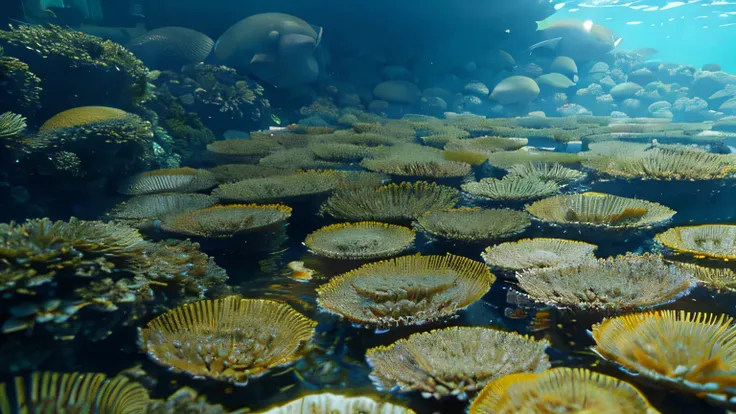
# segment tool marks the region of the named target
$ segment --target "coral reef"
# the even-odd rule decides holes
[[[437,210],[443,210],[454,207],[459,200],[459,192],[454,188],[421,181],[414,183],[403,182],[399,184],[391,184],[377,188],[359,188],[341,191],[333,195],[321,206],[320,211],[322,215],[329,215],[339,219],[351,221],[386,221],[390,222],[405,221],[417,218],[428,211]]]
[[[317,289],[319,305],[327,311],[342,316],[354,323],[379,329],[409,325],[416,325],[451,318],[458,312],[483,296],[489,289],[495,278],[482,263],[458,256],[447,255],[443,256],[408,256],[367,264],[357,269],[333,278],[326,284]]]
[[[174,309],[152,320],[140,332],[140,344],[152,360],[177,372],[183,372],[196,377],[205,377],[240,385],[246,385],[250,379],[256,378],[275,368],[291,364],[303,355],[314,332],[316,324],[285,304],[267,300],[247,299],[231,296],[223,299],[197,302]]]
[[[486,264],[494,268],[498,268],[508,271],[518,271],[530,269],[556,267],[563,265],[573,265],[582,264],[594,258],[593,253],[598,246],[590,244],[571,240],[542,238],[534,238],[504,243],[486,248],[481,255]]]
[[[736,333],[731,316],[692,312],[665,310],[642,313],[636,313],[608,319],[592,327],[592,335],[596,343],[593,350],[603,358],[620,365],[629,373],[666,386],[707,398],[717,403],[731,404],[734,397],[732,372],[736,363]]]
[[[589,192],[587,193],[556,196],[538,201],[526,207],[527,211],[540,220],[553,224],[585,227],[612,228],[620,229],[631,228],[645,228],[665,224],[676,212],[657,203],[599,193]]]
[[[469,410],[470,414],[545,412],[593,412],[604,413],[623,412],[633,414],[658,414],[657,410],[650,405],[644,395],[631,385],[621,380],[585,369],[559,367],[535,374],[525,373],[512,374],[498,379],[487,385],[473,402]]]
[[[9,110],[20,111],[27,115],[33,114],[41,105],[41,79],[32,72],[27,64],[13,57],[3,56],[0,52],[0,82],[3,86],[3,90],[0,93],[1,98],[0,101],[0,113]]]
[[[405,227],[375,222],[358,222],[356,223],[343,223],[326,226],[308,235],[304,243],[312,253],[333,259],[354,260],[374,259],[395,256],[412,247],[415,237],[415,231]]]
[[[546,340],[537,341],[529,337],[482,327],[452,327],[412,335],[385,347],[370,348],[366,353],[366,360],[372,368],[371,379],[379,390],[397,390],[401,392],[418,391],[426,398],[441,399],[451,397],[466,400],[491,381],[510,374],[522,372],[535,373],[542,372],[551,366],[545,351],[549,344]]]
[[[673,301],[687,294],[696,284],[692,273],[683,268],[664,262],[660,256],[646,254],[641,256],[628,254],[623,256],[605,259],[590,259],[577,264],[563,264],[557,267],[530,269],[517,273],[518,286],[532,299],[555,307],[618,313],[659,305]]]
[[[46,114],[57,113],[70,106],[97,105],[109,105],[130,111],[147,97],[147,70],[141,61],[119,44],[80,32],[52,25],[21,25],[11,27],[6,31],[0,31],[0,43],[4,44],[6,54],[13,56],[28,64],[30,68],[42,81],[41,101]],[[58,96],[70,97],[69,101],[59,102]],[[95,85],[106,85],[100,89]]]
[[[508,209],[489,209],[462,207],[454,209],[430,211],[416,219],[415,225],[417,229],[431,236],[443,239],[471,243],[508,238],[523,232],[531,225],[530,216],[524,212]]]

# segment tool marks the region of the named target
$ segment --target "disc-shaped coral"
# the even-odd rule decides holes
[[[418,391],[426,398],[432,397],[439,399],[453,396],[463,400],[483,387],[489,382],[502,376],[520,372],[541,372],[551,366],[545,351],[550,344],[545,340],[537,341],[530,337],[483,327],[450,327],[411,335],[390,345],[369,349],[366,353],[366,359],[373,370],[370,377],[379,390]]]
[[[655,240],[673,251],[677,254],[681,254],[702,259],[702,258],[727,261],[736,259],[736,225],[714,225],[707,225],[675,227],[657,235]]]
[[[118,191],[124,194],[133,195],[140,195],[171,192],[179,192],[184,193],[202,191],[213,187],[218,184],[212,173],[206,170],[201,170],[185,167],[183,168],[163,169],[150,171],[142,173],[129,179],[119,187]]]
[[[163,221],[162,230],[186,236],[195,236],[209,238],[228,238],[247,233],[276,230],[284,225],[290,219],[292,208],[282,205],[262,205],[251,204],[247,205],[236,205],[214,206],[196,210],[187,211]]]
[[[580,264],[564,265],[550,268],[532,269],[516,273],[520,288],[531,298],[555,307],[608,312],[621,312],[659,305],[675,300],[687,294],[696,284],[692,273],[678,266],[664,262],[660,256],[646,254],[641,256],[628,254],[627,255],[604,259],[590,259]]]
[[[365,159],[359,164],[368,170],[401,176],[437,178],[462,177],[468,174],[471,168],[468,163],[445,160],[442,150],[412,144],[389,147],[380,152],[376,158]]]
[[[624,229],[625,228],[647,228],[662,224],[669,220],[677,212],[667,207],[656,203],[643,200],[621,197],[602,193],[589,192],[580,194],[560,195],[541,200],[526,206],[526,210],[540,220],[554,224],[587,227]]]
[[[140,229],[153,226],[153,222],[169,216],[176,215],[185,211],[205,208],[216,204],[217,198],[205,194],[169,193],[156,194],[136,196],[115,206],[107,215],[110,219],[121,220],[130,225]]]
[[[326,413],[350,413],[373,414],[416,414],[413,410],[386,402],[379,402],[372,398],[363,396],[345,396],[328,393],[320,393],[306,396],[289,402],[283,405],[271,408],[260,412],[260,414],[303,414]]]
[[[283,147],[275,140],[257,139],[231,139],[227,140],[221,140],[207,145],[207,152],[217,161],[223,163],[255,163],[261,158],[279,150]]]
[[[489,209],[463,207],[455,209],[431,211],[419,217],[415,224],[418,229],[432,236],[445,239],[469,242],[475,242],[502,239],[521,233],[531,224],[530,216],[524,212],[508,209]]]
[[[360,222],[356,223],[343,223],[326,226],[308,235],[304,243],[312,253],[329,258],[339,259],[360,260],[389,257],[397,255],[411,247],[415,237],[415,231],[405,227],[375,222]]]
[[[263,375],[271,369],[291,364],[302,356],[313,334],[316,323],[305,317],[286,304],[273,301],[257,299],[247,299],[232,296],[221,299],[200,301],[176,308],[152,320],[140,332],[140,343],[152,360],[177,372],[184,372],[198,378],[205,377],[245,386],[249,379]]]
[[[357,269],[333,278],[318,289],[318,301],[321,307],[329,312],[343,316],[351,322],[381,329],[395,326],[416,325],[449,318],[483,296],[489,289],[495,278],[484,264],[463,257],[448,255],[444,256],[408,256],[367,264]]]
[[[241,164],[225,164],[209,169],[214,175],[219,184],[232,183],[242,180],[258,178],[262,178],[280,175],[285,175],[290,173],[290,171],[277,168],[259,165]]]
[[[719,292],[723,291],[736,292],[736,272],[729,268],[712,268],[700,266],[688,263],[681,263],[677,265],[684,267],[687,270],[693,272],[695,278],[703,285],[707,288],[715,290]]]
[[[630,314],[608,319],[592,327],[592,335],[596,343],[593,350],[602,357],[619,365],[630,373],[670,387],[704,396],[718,402],[734,404],[736,394],[733,387],[736,376],[732,373],[736,370],[736,331],[732,318],[724,314],[692,313],[681,311],[664,310],[652,312]]]
[[[716,154],[707,152],[653,149],[637,155],[627,155],[591,157],[583,163],[586,167],[594,169],[605,175],[628,179],[677,180],[710,180],[733,177],[736,166],[736,158],[730,155]]]
[[[534,238],[504,243],[486,248],[481,255],[487,265],[509,271],[516,271],[528,269],[554,267],[562,265],[570,265],[579,264],[593,258],[593,253],[598,246],[577,241],[548,238]]]
[[[502,179],[488,178],[484,178],[477,182],[472,182],[466,183],[461,186],[464,191],[476,197],[496,201],[528,201],[549,196],[556,193],[560,190],[560,186],[552,181],[544,181],[536,177],[527,177],[512,175],[508,175]]]
[[[403,182],[399,184],[391,184],[377,188],[360,188],[339,192],[330,197],[320,208],[321,214],[328,214],[338,219],[353,221],[362,221],[369,220],[394,222],[411,220],[420,216],[428,211],[443,210],[454,207],[459,200],[459,192],[454,188],[426,182],[419,181],[414,183]]]
[[[22,412],[45,413],[71,413],[94,412],[114,414],[143,414],[148,412],[147,407],[150,400],[147,390],[141,385],[131,381],[124,374],[109,378],[100,373],[81,373],[35,372],[27,378],[17,376],[12,384],[0,383],[0,405],[3,413]]]
[[[571,413],[582,413],[593,412],[603,414],[629,413],[634,414],[657,414],[657,410],[650,406],[644,395],[631,385],[621,380],[585,369],[560,367],[551,369],[537,374],[523,373],[509,375],[496,380],[487,385],[473,402],[469,410],[469,414],[562,412]]]
[[[213,195],[226,202],[268,202],[288,200],[296,197],[313,196],[329,193],[338,188],[342,178],[339,173],[330,171],[307,171],[294,174],[245,180],[234,183],[221,185],[213,191]]]
[[[508,168],[509,176],[520,177],[535,178],[544,181],[551,181],[562,186],[581,179],[585,177],[585,173],[577,170],[565,167],[557,163],[527,163],[525,164],[517,164]]]

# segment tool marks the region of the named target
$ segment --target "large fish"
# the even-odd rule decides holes
[[[562,20],[543,25],[539,32],[542,37],[542,41],[530,47],[530,50],[541,48],[553,49],[558,56],[566,56],[576,61],[588,61],[599,60],[612,52],[622,39],[620,37],[616,37],[612,31],[606,27],[596,24],[591,21]]]

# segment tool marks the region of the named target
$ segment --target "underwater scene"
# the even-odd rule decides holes
[[[0,6],[0,413],[179,414],[258,413],[281,414],[736,413],[736,2],[708,0],[373,0],[268,0],[3,0]]]

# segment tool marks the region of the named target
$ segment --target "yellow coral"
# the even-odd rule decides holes
[[[124,119],[128,113],[125,111],[115,108],[100,106],[84,106],[70,109],[55,115],[49,119],[40,127],[40,131],[59,128],[68,128],[91,124],[106,121]]]

